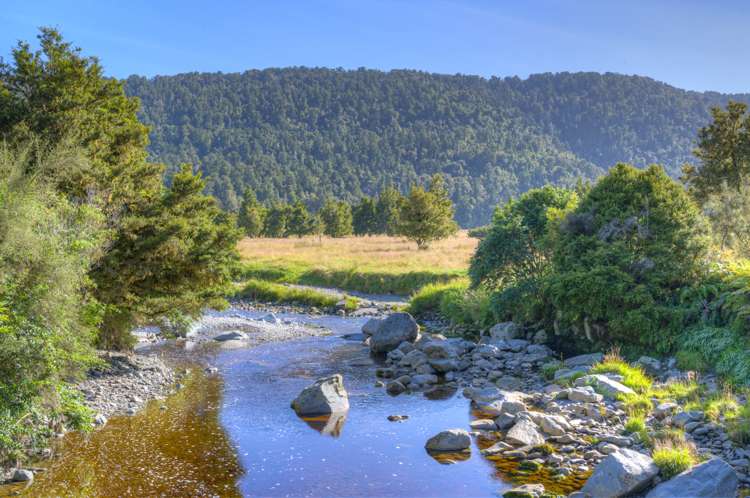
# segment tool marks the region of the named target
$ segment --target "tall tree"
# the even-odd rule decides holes
[[[356,235],[369,235],[378,233],[378,227],[377,206],[376,201],[371,197],[365,196],[352,208],[353,226],[353,233]]]
[[[243,230],[245,235],[249,237],[258,237],[262,234],[266,212],[265,208],[258,201],[254,191],[250,188],[246,188],[244,192],[238,215],[238,226]]]
[[[305,204],[301,200],[297,200],[292,206],[289,215],[287,226],[287,231],[289,235],[300,237],[311,234],[313,230],[313,223],[314,221]]]
[[[400,217],[399,234],[404,236],[416,242],[419,249],[427,249],[431,242],[453,235],[459,228],[453,218],[453,206],[441,175],[433,175],[428,191],[420,186],[413,187],[403,206]]]
[[[376,212],[377,220],[376,233],[384,233],[392,236],[397,234],[398,230],[401,213],[405,200],[399,191],[394,186],[389,185],[380,192],[376,205]]]
[[[338,201],[328,198],[324,203],[319,212],[323,225],[323,233],[331,237],[343,237],[352,234],[352,213],[351,206],[347,203],[342,201]]]
[[[13,63],[0,66],[0,135],[10,143],[24,143],[36,137],[49,146],[64,143],[81,147],[91,167],[81,168],[76,161],[67,162],[53,172],[47,171],[59,191],[76,203],[87,203],[103,211],[108,242],[103,246],[104,251],[90,273],[93,283],[89,291],[104,307],[100,346],[125,347],[130,343],[130,329],[139,324],[165,316],[183,313],[193,316],[201,306],[219,304],[229,279],[226,265],[235,257],[234,242],[238,234],[212,200],[199,193],[204,183],[185,168],[175,176],[170,189],[164,188],[163,165],[147,162],[148,129],[136,119],[140,101],[126,96],[120,81],[105,77],[97,58],[81,56],[81,50],[68,44],[56,30],[43,28],[39,36],[41,49],[33,52],[28,44],[21,42],[13,51]],[[215,225],[209,229],[208,220]]]
[[[701,161],[699,166],[684,166],[683,171],[683,180],[695,198],[702,203],[712,194],[719,193],[724,183],[739,192],[750,173],[750,117],[746,114],[747,104],[729,101],[726,110],[714,106],[711,111],[713,121],[708,126],[701,128],[698,134],[698,146],[693,153]]]

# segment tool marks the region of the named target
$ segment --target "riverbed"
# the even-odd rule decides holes
[[[221,350],[211,353],[208,360],[219,369],[219,375],[208,375],[196,366],[180,392],[165,401],[152,401],[144,411],[132,417],[113,417],[105,427],[87,435],[70,434],[56,447],[59,455],[26,493],[30,496],[137,496],[370,497],[459,497],[500,496],[510,485],[508,478],[513,469],[505,463],[483,458],[475,442],[470,455],[444,455],[439,462],[424,450],[425,440],[443,429],[468,427],[472,417],[469,402],[453,390],[391,397],[375,385],[375,363],[356,336],[366,318],[297,315],[289,314],[278,318],[328,327],[333,334],[262,344],[248,348]],[[345,417],[301,420],[289,406],[292,399],[315,379],[335,372],[343,375],[351,406]],[[260,318],[260,313],[229,309],[226,316]],[[389,422],[388,415],[408,415],[404,422]]]

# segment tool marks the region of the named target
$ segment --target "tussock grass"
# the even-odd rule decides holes
[[[676,402],[694,402],[699,400],[704,390],[702,386],[697,382],[693,380],[686,380],[663,384],[653,387],[649,393],[653,397],[662,400],[672,400]]]
[[[624,395],[620,395],[616,398],[624,403],[623,410],[631,417],[644,417],[650,413],[653,408],[653,404],[649,396],[645,394],[637,394]]]
[[[657,441],[652,452],[652,457],[655,464],[659,467],[661,475],[665,479],[669,479],[692,467],[697,461],[694,449],[686,443],[677,443],[670,441]]]
[[[644,416],[633,416],[628,419],[624,426],[625,430],[629,433],[640,433],[646,429],[645,420]]]
[[[435,243],[427,250],[417,251],[413,243],[400,238],[385,236],[375,236],[334,238],[313,236],[309,237],[274,239],[268,238],[244,239],[237,245],[243,261],[239,277],[246,278],[329,287],[372,293],[390,293],[408,296],[426,285],[436,283],[447,283],[466,275],[469,262],[478,242],[462,231],[455,236]]]
[[[601,362],[593,366],[590,372],[602,374],[605,373],[614,373],[623,376],[623,384],[632,389],[638,393],[645,393],[649,391],[653,384],[651,380],[640,367],[635,367],[628,364],[625,360],[620,357],[618,350],[614,349],[611,352],[607,353]]]
[[[732,439],[739,444],[744,445],[750,444],[750,405],[746,404],[739,409],[736,417],[729,422],[729,434]]]
[[[335,296],[309,289],[302,289],[290,287],[281,284],[254,279],[251,279],[241,284],[241,288],[236,294],[237,297],[246,298],[263,302],[290,303],[313,306],[324,307],[330,307],[335,306],[339,299]],[[357,308],[358,304],[358,299],[354,297],[348,296],[345,298],[346,304],[346,309],[352,310]]]

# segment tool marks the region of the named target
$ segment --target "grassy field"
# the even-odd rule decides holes
[[[245,238],[238,244],[243,263],[242,277],[280,283],[295,283],[329,287],[373,293],[387,293],[410,295],[425,285],[450,282],[465,277],[468,264],[478,242],[463,231],[454,237],[434,243],[428,250],[417,250],[415,244],[400,238],[384,236],[352,237],[341,238],[315,237],[272,239],[263,238],[255,239]]]

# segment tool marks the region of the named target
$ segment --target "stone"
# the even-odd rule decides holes
[[[489,329],[489,335],[492,340],[508,340],[517,338],[519,331],[517,326],[512,322],[501,322],[503,323],[498,323]]]
[[[319,379],[313,384],[304,389],[291,404],[292,408],[301,416],[311,415],[322,415],[347,411],[349,408],[348,395],[343,384],[343,378],[339,373],[332,376]]]
[[[386,390],[389,394],[393,395],[397,395],[402,393],[406,391],[406,388],[404,384],[396,380],[392,380],[386,384]]]
[[[507,430],[515,424],[516,420],[516,416],[512,414],[506,413],[502,413],[494,419],[495,424],[499,430]]]
[[[378,327],[382,321],[382,319],[374,318],[370,318],[362,327],[362,333],[366,336],[372,336],[376,331]]]
[[[592,353],[588,354],[585,354],[572,357],[564,360],[564,365],[569,368],[578,367],[583,367],[581,366],[589,367],[593,365],[602,361],[603,357],[603,353]]]
[[[671,415],[679,409],[679,405],[673,402],[663,402],[658,404],[655,408],[653,413],[656,418],[662,419],[667,417]]]
[[[703,420],[703,412],[697,411],[688,411],[686,412],[681,412],[674,415],[671,420],[673,425],[677,427],[684,428],[688,423],[693,422],[699,422]]]
[[[539,432],[536,425],[531,420],[519,419],[506,434],[505,441],[516,446],[535,446],[543,444],[546,440]]]
[[[543,484],[524,484],[524,485],[517,487],[503,493],[503,498],[538,498],[542,496],[545,492],[545,488]]]
[[[456,358],[458,354],[455,348],[450,341],[445,340],[439,341],[432,340],[425,343],[421,349],[429,358],[440,359],[449,359]]]
[[[34,477],[34,473],[30,470],[26,469],[16,469],[12,476],[12,482],[29,482],[33,481]]]
[[[560,436],[573,429],[564,417],[557,415],[542,414],[539,417],[538,423],[544,433],[553,436]]]
[[[471,439],[468,432],[462,429],[451,429],[442,431],[428,440],[425,447],[428,451],[437,452],[452,452],[463,451],[469,449],[471,444]]]
[[[600,443],[599,450],[600,451],[604,454],[608,455],[613,453],[619,451],[619,447],[618,446],[611,443]]]
[[[593,374],[591,375],[586,375],[577,379],[574,384],[579,387],[588,385],[592,386],[595,390],[608,398],[613,399],[620,395],[630,395],[635,393],[632,389],[614,380],[607,376],[599,374]]]
[[[433,374],[418,374],[411,377],[412,384],[417,385],[425,385],[436,384],[438,381],[438,377]]]
[[[621,449],[609,455],[597,465],[581,491],[597,498],[614,498],[626,496],[642,490],[649,486],[654,477],[658,474],[659,470],[650,457],[639,452],[627,449]]]
[[[238,331],[230,331],[218,335],[213,338],[213,340],[219,342],[223,342],[235,340],[245,340],[248,338],[246,334],[242,332]]]
[[[578,401],[588,403],[599,403],[603,400],[603,396],[595,392],[591,386],[585,386],[583,387],[579,387],[573,388],[568,390],[568,398],[572,401]]]
[[[101,413],[97,413],[95,416],[93,421],[94,425],[99,426],[107,425],[106,424],[108,420],[106,416]]]
[[[642,356],[634,363],[637,365],[642,367],[646,373],[653,376],[658,374],[662,368],[662,363],[657,359],[647,356]]]
[[[281,322],[274,313],[269,313],[262,317],[262,320],[268,323],[275,324],[280,324]]]
[[[579,374],[586,374],[589,370],[590,367],[584,366],[580,366],[572,368],[561,368],[555,371],[553,378],[555,381],[566,380],[571,378]]]
[[[620,447],[628,447],[632,445],[632,440],[628,437],[611,434],[607,435],[603,435],[599,437],[600,441],[613,444]]]
[[[533,338],[533,342],[536,344],[545,344],[548,340],[548,336],[545,330],[539,330],[534,334]]]
[[[403,341],[413,342],[418,338],[419,327],[410,313],[400,312],[390,314],[387,318],[380,322],[370,338],[370,347],[372,352],[377,353],[386,353],[397,348]]]
[[[478,419],[470,422],[470,426],[472,430],[483,431],[493,431],[497,429],[495,422],[491,419]]]
[[[501,389],[511,391],[517,391],[523,387],[523,380],[517,377],[506,375],[500,377],[495,381],[495,385]]]
[[[647,494],[645,498],[670,498],[674,497],[691,498],[720,498],[736,496],[739,484],[737,473],[725,462],[718,458],[714,458],[690,469],[666,481],[659,484]]]
[[[459,365],[457,359],[445,358],[431,358],[427,360],[429,364],[436,372],[445,373],[454,371],[459,369]]]
[[[401,422],[406,420],[410,417],[407,415],[389,415],[386,419],[392,422]]]

